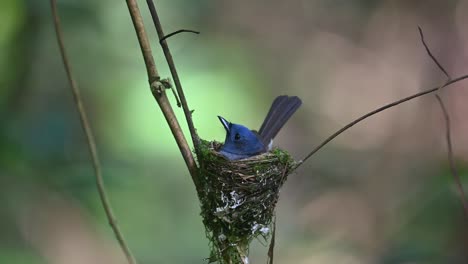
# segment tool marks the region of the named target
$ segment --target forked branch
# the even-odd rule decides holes
[[[151,14],[155,28],[157,32],[159,38],[159,42],[161,46],[172,75],[177,92],[181,102],[184,113],[191,136],[196,154],[199,156],[199,152],[200,140],[197,134],[193,121],[192,116],[192,112],[189,107],[182,87],[174,61],[166,40],[169,37],[178,33],[185,32],[190,32],[198,34],[199,32],[191,30],[180,30],[172,33],[166,36],[164,33],[157,11],[155,6],[153,0],[146,0],[147,4]]]
[[[306,161],[327,144],[342,133],[358,123],[372,116],[385,110],[421,96],[437,92],[446,87],[463,80],[468,79],[468,75],[465,75],[452,79],[449,74],[441,64],[437,60],[430,50],[425,41],[422,29],[418,27],[421,39],[426,51],[432,60],[445,75],[447,77],[447,81],[441,86],[423,91],[401,99],[378,108],[356,119],[343,127],[328,137],[301,160],[298,163],[292,171],[294,171],[302,165]],[[446,125],[446,139],[448,147],[448,157],[451,171],[456,182],[463,206],[465,214],[468,219],[468,203],[463,190],[462,184],[454,163],[450,131],[450,118],[442,100],[437,94],[436,96],[438,101],[444,114],[444,117]]]
[[[141,50],[145,63],[152,93],[163,113],[169,126],[191,175],[193,181],[198,191],[199,185],[197,177],[197,166],[196,164],[190,148],[183,133],[165,92],[165,86],[161,83],[161,79],[157,71],[151,49],[149,40],[145,30],[142,18],[136,0],[126,0],[127,4],[139,42]],[[179,97],[185,101],[181,102],[186,104],[185,98],[179,92]]]
[[[453,154],[453,150],[451,136],[451,129],[450,118],[449,114],[441,97],[438,93],[440,90],[439,88],[435,96],[439,104],[444,117],[445,127],[446,128],[445,133],[447,148],[447,153],[449,164],[450,170],[455,181],[459,193],[463,208],[465,216],[468,220],[468,204],[462,183],[455,164]],[[421,41],[426,51],[431,59],[438,67],[444,74],[447,78],[447,82],[451,81],[451,77],[447,70],[446,70],[433,54],[425,41],[424,35],[422,29],[418,27],[420,35]]]
[[[442,88],[446,87],[463,80],[468,79],[468,75],[464,75],[459,77],[458,77],[447,82],[439,87],[433,88],[414,94],[391,103],[387,104],[372,111],[356,119],[343,127],[331,135],[315,148],[301,160],[297,164],[293,171],[298,168],[313,155],[317,152],[327,144],[342,133],[358,123],[372,116],[385,110],[411,100],[437,91]]]

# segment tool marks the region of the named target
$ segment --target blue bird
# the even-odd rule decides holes
[[[221,116],[217,116],[226,130],[226,136],[225,141],[219,152],[229,160],[236,160],[251,157],[271,150],[273,139],[288,120],[300,106],[303,102],[296,96],[279,96],[274,100],[266,117],[258,132],[250,129],[242,125],[229,122]]]

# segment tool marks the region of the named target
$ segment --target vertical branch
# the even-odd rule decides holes
[[[457,185],[458,190],[466,218],[468,219],[468,205],[461,180],[457,170],[455,164],[453,156],[453,150],[451,138],[450,119],[448,112],[440,96],[436,93],[436,99],[437,99],[442,111],[445,123],[446,130],[445,137],[446,135],[447,151],[448,159],[451,172]]]
[[[268,257],[267,264],[273,264],[274,258],[274,249],[275,245],[276,227],[276,215],[273,221],[273,228],[272,235],[269,247],[268,253]]]
[[[150,10],[154,25],[156,29],[160,42],[163,51],[167,62],[169,66],[175,85],[177,92],[179,96],[189,129],[197,156],[199,156],[199,149],[200,141],[193,123],[192,114],[191,110],[190,110],[179,78],[174,61],[166,41],[167,36],[165,36],[162,27],[160,20],[155,7],[153,0],[146,0],[147,4]],[[190,30],[183,30],[182,32],[189,32],[198,33]]]
[[[465,216],[468,220],[468,203],[464,192],[462,183],[454,162],[452,142],[451,137],[450,118],[449,114],[441,97],[436,92],[435,96],[439,104],[442,111],[445,123],[446,131],[445,136],[446,134],[447,152],[450,169],[456,183],[462,204],[464,211]],[[444,74],[447,78],[446,84],[450,82],[452,79],[450,75],[442,65],[432,53],[430,49],[425,41],[424,35],[421,27],[418,27],[419,32],[421,41],[428,55],[431,59]],[[438,93],[443,86],[438,89]]]
[[[76,107],[79,113],[81,125],[85,134],[94,170],[97,187],[102,205],[104,209],[109,223],[121,248],[130,264],[135,264],[136,262],[128,246],[118,225],[105,189],[96,145],[94,137],[81,97],[80,91],[73,77],[70,64],[68,60],[62,35],[60,19],[58,13],[56,0],[50,0],[57,40],[64,66],[73,96]]]
[[[190,148],[182,131],[165,92],[165,87],[162,83],[154,62],[149,41],[145,31],[143,21],[136,0],[126,0],[127,4],[137,36],[138,40],[145,63],[152,93],[163,113],[169,126],[191,175],[193,181],[198,191],[199,187],[197,177],[197,166],[196,164]]]

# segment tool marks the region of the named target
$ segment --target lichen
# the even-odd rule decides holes
[[[295,161],[286,151],[276,148],[269,152],[246,159],[230,161],[217,152],[222,144],[215,142],[202,141],[199,158],[200,170],[199,178],[201,187],[199,195],[201,204],[203,220],[211,246],[211,254],[210,261],[216,260],[222,263],[244,263],[243,260],[247,259],[250,241],[259,236],[269,239],[272,220],[279,195],[279,190],[287,178],[288,174],[295,165]]]

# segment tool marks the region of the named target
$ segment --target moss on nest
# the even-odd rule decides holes
[[[230,161],[217,152],[222,144],[218,142],[203,141],[200,153],[199,161],[201,168],[199,178],[201,186],[200,197],[203,217],[208,237],[211,242],[211,255],[210,260],[222,263],[244,263],[248,253],[248,246],[252,239],[261,236],[266,240],[270,235],[272,219],[280,190],[295,162],[287,152],[277,148],[269,152],[246,159]]]

